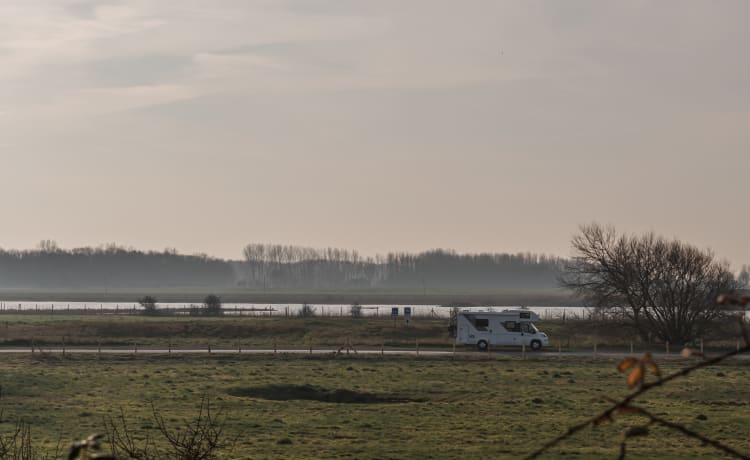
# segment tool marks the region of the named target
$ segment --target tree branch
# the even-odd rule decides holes
[[[744,347],[723,354],[716,357],[699,362],[689,367],[680,370],[656,381],[641,385],[638,389],[606,409],[597,415],[569,428],[564,433],[542,445],[539,449],[533,452],[524,458],[528,460],[537,458],[550,449],[588,426],[595,426],[607,421],[612,421],[615,414],[624,408],[630,407],[630,402],[641,395],[653,389],[661,386],[680,377],[686,376],[694,371],[717,364],[733,356],[745,353],[750,351],[750,343],[745,342]],[[742,456],[738,458],[750,458],[746,456]],[[674,429],[678,429],[675,423]]]

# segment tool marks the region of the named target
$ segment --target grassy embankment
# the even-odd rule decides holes
[[[607,359],[537,358],[524,361],[510,357],[412,358],[218,355],[210,356],[55,356],[38,354],[5,356],[0,363],[1,407],[4,411],[0,434],[13,429],[13,421],[21,417],[31,424],[33,441],[52,449],[59,438],[69,441],[102,430],[102,417],[125,411],[130,427],[141,436],[156,433],[149,406],[152,402],[170,424],[177,425],[193,416],[203,394],[207,395],[227,413],[225,439],[237,440],[232,448],[223,450],[221,458],[397,458],[402,459],[517,458],[608,405],[607,398],[619,398],[627,392],[623,376],[615,370],[616,361]],[[716,368],[704,370],[646,395],[640,405],[750,453],[750,440],[747,436],[750,362],[734,361]],[[623,429],[643,421],[634,416],[623,415],[613,424],[586,430],[552,451],[546,458],[615,458]],[[632,441],[628,452],[636,458],[718,458],[717,452],[659,428],[652,428],[650,436]],[[675,359],[660,363],[668,373],[685,363]],[[342,396],[338,403],[315,400],[337,394]],[[365,402],[346,403],[355,397]],[[345,389],[352,393],[333,393]]]
[[[451,350],[453,341],[449,334],[447,318],[414,318],[407,328],[402,319],[395,320],[385,317],[314,317],[310,318],[290,317],[253,317],[249,316],[216,318],[180,316],[100,315],[78,315],[59,313],[0,314],[0,346],[29,346],[33,344],[37,347],[86,346],[161,347],[206,347],[231,349],[268,348],[337,348],[349,342],[356,348],[377,349],[381,347],[414,349],[419,342],[420,348]],[[665,351],[664,343],[645,344],[631,329],[616,323],[590,320],[550,320],[538,323],[539,328],[549,335],[552,350],[591,350],[596,345],[599,352],[612,350],[629,351],[631,341],[635,351]],[[735,346],[740,331],[730,330],[736,323],[727,324],[727,331],[718,331],[705,338],[705,349],[730,349]],[[680,350],[673,346],[671,351],[676,354]]]

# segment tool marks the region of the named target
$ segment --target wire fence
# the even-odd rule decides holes
[[[449,318],[453,307],[437,305],[392,305],[328,304],[268,304],[246,303],[225,303],[220,312],[225,316],[280,317],[306,316],[311,317],[402,317],[406,315],[416,318]],[[22,302],[0,301],[0,314],[25,314],[126,315],[142,315],[147,312],[139,303],[91,302]],[[501,311],[505,309],[525,308],[535,312],[544,320],[561,319],[591,319],[596,313],[591,309],[573,306],[524,306],[478,306],[471,309],[487,311]],[[194,315],[199,316],[203,305],[186,303],[158,303],[155,313],[161,315]]]

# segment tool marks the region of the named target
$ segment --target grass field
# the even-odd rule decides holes
[[[61,313],[0,314],[0,346],[32,346],[40,347],[79,346],[172,347],[205,347],[233,349],[241,348],[337,348],[347,343],[364,348],[415,348],[418,343],[421,348],[451,349],[453,341],[449,334],[449,320],[445,318],[414,318],[410,327],[406,327],[402,319],[394,321],[386,317],[310,317],[225,317],[221,318],[178,316],[108,315],[75,315]],[[629,328],[612,322],[591,320],[550,320],[537,323],[539,328],[549,335],[552,350],[592,350],[595,345],[598,351],[629,350],[632,341],[635,351],[665,351],[665,345],[658,343],[646,344]],[[726,330],[713,332],[705,337],[706,350],[724,350],[733,348],[740,333],[733,322],[727,324]],[[672,351],[677,354],[680,350],[673,347]]]
[[[627,392],[624,377],[615,370],[616,361],[605,357],[547,357],[531,354],[526,362],[515,356],[485,354],[432,357],[297,355],[148,355],[93,356],[40,353],[39,348],[58,346],[104,346],[173,347],[257,348],[339,347],[349,341],[357,348],[414,348],[418,340],[420,347],[450,349],[447,319],[416,318],[410,328],[386,318],[233,318],[117,316],[30,313],[0,315],[0,346],[37,346],[35,354],[0,355],[0,436],[11,431],[20,418],[31,424],[34,444],[50,450],[62,439],[66,442],[102,430],[104,416],[124,413],[139,438],[157,434],[151,404],[175,427],[194,415],[204,395],[227,414],[225,439],[235,441],[222,451],[222,458],[518,458],[577,422],[582,421]],[[699,373],[648,394],[639,402],[657,414],[667,417],[749,452],[750,444],[744,429],[750,421],[750,361],[738,360]],[[564,349],[626,349],[632,334],[616,324],[581,320],[541,322],[540,327],[549,333],[553,344],[564,343]],[[547,458],[615,458],[623,430],[639,421],[636,416],[625,416],[615,424],[586,430],[550,453]],[[718,458],[716,452],[655,427],[651,436],[636,440],[629,449],[635,458]],[[667,373],[687,364],[675,354],[660,364]],[[732,347],[733,343],[707,342],[707,349]]]
[[[450,347],[451,341],[448,332],[448,319],[415,320],[412,327],[405,327],[403,320],[395,321],[385,318],[337,318],[231,317],[219,318],[123,316],[78,315],[6,314],[0,316],[0,345],[17,345],[58,346],[62,344],[90,346],[131,346],[135,344],[142,346],[165,347],[169,345],[223,348],[266,348],[274,346],[304,348],[311,346],[339,347],[348,341],[358,346],[414,347],[418,339],[423,347]]]
[[[607,397],[617,398],[627,392],[623,377],[615,369],[616,362],[608,359],[536,358],[523,361],[517,358],[400,358],[256,356],[83,356],[37,355],[3,356],[0,366],[2,420],[0,433],[8,432],[19,417],[31,424],[34,443],[52,449],[59,439],[68,441],[101,431],[103,417],[125,411],[130,427],[142,436],[156,431],[150,415],[152,402],[169,424],[177,425],[193,416],[204,394],[226,414],[225,439],[234,441],[232,446],[222,450],[221,458],[328,458],[397,459],[517,458],[607,405]],[[639,403],[655,412],[749,452],[750,440],[747,436],[750,365],[745,361],[736,361],[701,372],[651,393]],[[546,458],[615,458],[623,429],[638,422],[637,416],[622,416],[614,424],[586,430],[550,453]],[[655,427],[651,435],[633,442],[630,450],[634,458],[718,458],[717,452]],[[665,371],[675,370],[683,361],[676,359],[661,363]]]

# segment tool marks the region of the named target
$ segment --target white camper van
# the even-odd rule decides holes
[[[539,321],[539,316],[534,312],[527,310],[506,310],[497,312],[489,311],[471,311],[466,310],[458,312],[456,320],[456,345],[475,345],[481,350],[486,350],[489,345],[498,346],[520,346],[524,345],[534,350],[538,350],[549,345],[549,340],[547,335],[536,328],[532,321]]]

